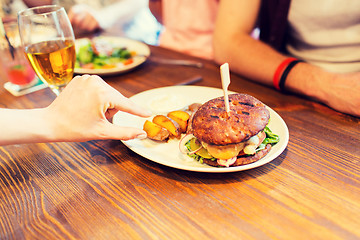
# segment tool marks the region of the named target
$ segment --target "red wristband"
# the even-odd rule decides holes
[[[280,77],[282,74],[284,70],[288,65],[289,64],[294,61],[299,60],[297,59],[292,57],[288,57],[290,58],[287,58],[282,62],[280,64],[277,68],[274,74],[273,79],[273,85],[277,90],[281,90],[279,85]]]

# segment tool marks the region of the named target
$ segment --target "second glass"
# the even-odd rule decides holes
[[[18,29],[18,25],[16,21],[10,21],[4,23],[0,22],[0,26],[2,23],[5,31],[0,38],[0,53],[1,57],[0,61],[3,72],[8,81],[4,86],[8,91],[19,93],[21,90],[26,89],[36,84],[38,80],[34,72],[25,56],[23,47],[22,47]]]
[[[74,70],[74,66],[76,58],[75,47],[75,40],[72,27],[67,15],[63,7],[52,5],[26,9],[26,10],[19,12],[18,17],[19,31],[26,55],[33,68],[40,79],[49,86],[57,96],[72,78]]]

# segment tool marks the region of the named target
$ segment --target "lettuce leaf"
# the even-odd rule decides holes
[[[256,152],[263,150],[266,146],[268,144],[274,145],[280,141],[280,137],[276,134],[272,132],[268,126],[266,126],[264,130],[265,134],[266,132],[266,137],[256,150]],[[189,154],[187,155],[195,159],[201,163],[203,163],[203,157],[200,156],[195,153],[193,154]],[[190,140],[184,145],[189,149],[187,150],[192,151],[191,147],[190,146]],[[215,161],[217,160],[216,158],[212,158],[211,161]]]
[[[201,163],[203,163],[203,160],[204,158],[200,156],[195,153],[193,154],[186,154],[189,156],[195,159]],[[190,146],[190,141],[192,140],[190,140],[186,143],[185,144],[185,145],[189,151],[193,151]],[[218,160],[215,158],[210,158],[212,159],[207,159],[213,161],[214,161]]]
[[[268,126],[266,126],[264,130],[265,134],[266,132],[266,137],[256,150],[256,152],[260,151],[264,149],[265,149],[266,145],[269,144],[274,145],[280,141],[280,137],[276,134],[272,132]]]

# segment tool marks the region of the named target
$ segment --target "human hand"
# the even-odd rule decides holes
[[[323,102],[334,109],[345,113],[360,117],[360,74],[358,71],[357,73],[337,74],[330,74],[328,81],[323,84],[321,89],[323,93]]]
[[[308,96],[313,99],[325,104],[335,110],[355,116],[360,117],[360,73],[335,73],[326,71],[319,67],[305,63],[299,63],[291,70],[286,81],[286,85],[285,86],[288,91]]]
[[[85,141],[97,139],[108,139],[127,140],[135,138],[146,138],[146,132],[141,129],[126,127],[122,127],[111,123],[107,120],[111,118],[119,111],[123,111],[143,117],[148,117],[152,114],[145,109],[135,104],[106,83],[99,76],[93,75],[75,76],[73,79],[57,98],[45,110],[45,123],[49,125],[50,141]]]
[[[90,32],[96,31],[96,30],[100,29],[100,25],[97,19],[96,20],[96,15],[95,10],[90,7],[90,6],[83,4],[77,4],[79,5],[75,5],[70,9],[68,13],[68,17],[75,31],[79,33]]]

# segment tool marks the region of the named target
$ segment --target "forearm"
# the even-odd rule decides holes
[[[232,44],[227,43],[228,39],[214,37],[214,53],[215,61],[220,64],[228,62],[232,71],[237,73],[249,79],[268,85],[272,85],[272,77],[278,65],[287,57],[275,51],[267,45],[257,40],[246,34],[238,34],[237,36],[233,36],[230,41]]]
[[[255,27],[258,16],[261,0],[248,1],[244,0],[222,0],[220,4],[214,34],[214,57],[216,62],[220,64],[228,62],[231,70],[247,78],[267,85],[272,86],[273,82],[273,77],[278,67],[288,56],[277,51],[261,41],[251,37],[251,33]],[[322,79],[329,74],[319,68],[304,63],[300,63],[295,66],[290,73],[285,84],[285,88],[294,92],[312,96],[319,93],[309,92],[309,86],[319,83],[319,79]]]
[[[24,143],[47,142],[52,141],[53,137],[46,114],[46,110],[44,109],[21,110],[15,109],[0,109],[0,127],[1,131],[0,138],[0,145],[22,144]]]
[[[272,48],[259,40],[252,38],[250,35],[257,21],[261,0],[248,1],[244,0],[222,0],[220,4],[214,34],[214,53],[215,61],[220,64],[228,62],[232,71],[241,75],[248,79],[270,86],[273,86],[273,78],[276,71],[280,64],[288,57]],[[353,76],[346,76],[329,72],[308,63],[298,63],[291,70],[286,79],[285,88],[288,91],[299,94],[304,95],[322,102],[338,110],[358,114],[359,111],[353,110],[357,107],[353,105],[349,111],[349,106],[353,99],[357,100],[355,92],[358,88],[355,83],[358,78],[358,73]],[[346,81],[348,84],[348,92],[350,92],[348,99],[344,101],[343,94],[337,89],[343,89]]]
[[[285,86],[286,91],[309,97],[314,100],[319,101],[339,111],[351,114],[356,116],[360,115],[359,107],[360,99],[358,95],[359,84],[356,83],[360,76],[359,72],[347,75],[328,72],[316,66],[306,63],[300,62],[292,68],[286,79]],[[241,75],[248,79],[271,86],[273,85],[273,77],[276,70],[281,63],[288,57],[277,52],[273,49],[258,40],[253,39],[247,38],[239,38],[233,41],[237,44],[224,44],[214,41],[218,45],[215,49],[215,60],[220,64],[224,62],[228,62],[232,71]]]
[[[232,41],[237,43],[230,45],[219,42],[215,42],[215,60],[220,64],[226,61],[229,63],[231,70],[249,79],[271,86],[273,85],[273,77],[275,72],[278,67],[288,56],[281,54],[259,40],[254,39],[250,35],[235,37]],[[323,85],[324,81],[328,81],[333,75],[315,66],[305,63],[299,63],[290,71],[285,84],[285,88],[289,91],[300,94],[309,96],[317,99],[324,100],[325,98],[319,87]]]

